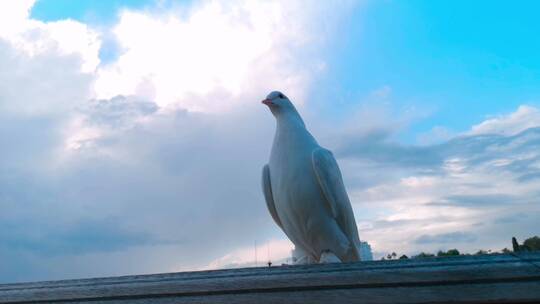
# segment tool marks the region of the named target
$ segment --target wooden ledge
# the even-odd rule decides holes
[[[378,261],[341,264],[249,268],[222,270],[71,280],[10,284],[0,284],[0,303],[197,303],[536,303],[540,302],[540,253],[524,253],[517,255],[506,254],[417,259],[413,260]]]

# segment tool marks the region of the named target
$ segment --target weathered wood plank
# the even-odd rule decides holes
[[[106,303],[273,303],[286,301],[290,303],[449,303],[527,303],[540,302],[540,253],[518,255],[501,255],[467,256],[413,260],[386,261],[300,266],[287,266],[267,268],[253,268],[102,278],[0,285],[0,303],[79,303],[83,302]]]

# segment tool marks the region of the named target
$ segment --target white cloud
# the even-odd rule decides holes
[[[34,52],[46,48],[45,45],[53,43],[59,49],[60,53],[65,55],[74,54],[81,57],[81,70],[88,73],[92,72],[96,69],[100,62],[98,55],[101,44],[100,36],[98,32],[79,22],[71,20],[62,20],[62,21],[43,23],[37,23],[37,28],[41,28],[43,32],[41,39],[36,41],[34,37],[25,41],[27,48],[33,49]]]
[[[95,86],[98,98],[108,98],[118,95],[143,94],[154,100],[162,107],[171,105],[197,111],[221,111],[246,100],[241,96],[250,96],[256,101],[255,97],[277,88],[284,90],[301,102],[311,79],[310,74],[316,72],[321,64],[321,60],[309,54],[318,53],[304,51],[318,46],[319,29],[324,27],[317,23],[323,17],[337,19],[347,5],[340,7],[332,6],[334,10],[330,13],[306,8],[318,6],[280,1],[268,2],[234,1],[204,1],[191,7],[187,13],[185,7],[176,11],[156,12],[152,13],[141,11],[124,11],[113,31],[122,51],[117,61],[101,68]]]
[[[529,128],[540,127],[540,110],[536,107],[525,105],[521,105],[516,111],[507,115],[503,115],[483,121],[482,123],[473,126],[468,134],[472,135],[485,134],[491,134],[514,135],[523,131]]]
[[[29,18],[30,11],[36,0],[11,1],[3,0],[0,3],[0,37],[19,50],[23,50],[27,56],[34,56],[53,52],[57,52],[63,55],[74,55],[78,57],[80,61],[80,69],[84,72],[93,72],[99,63],[98,53],[101,45],[101,41],[98,33],[84,24],[73,20],[64,20],[53,22],[43,22]]]
[[[35,2],[35,0],[24,0],[16,1],[4,0],[0,0],[0,36],[10,36],[15,34],[24,29],[27,22],[30,10]]]

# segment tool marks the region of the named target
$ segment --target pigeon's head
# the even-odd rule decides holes
[[[267,95],[267,97],[261,102],[268,106],[273,114],[276,116],[282,113],[290,111],[296,112],[295,108],[291,101],[282,93],[278,91],[274,91]]]

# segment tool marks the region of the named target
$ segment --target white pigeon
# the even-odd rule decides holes
[[[303,120],[290,100],[281,92],[273,91],[261,102],[267,105],[276,119],[277,125],[269,162],[262,170],[262,186],[267,206],[272,217],[277,224],[294,244],[297,264],[360,261],[360,242],[353,212],[337,162],[330,151],[321,147],[306,128]]]

